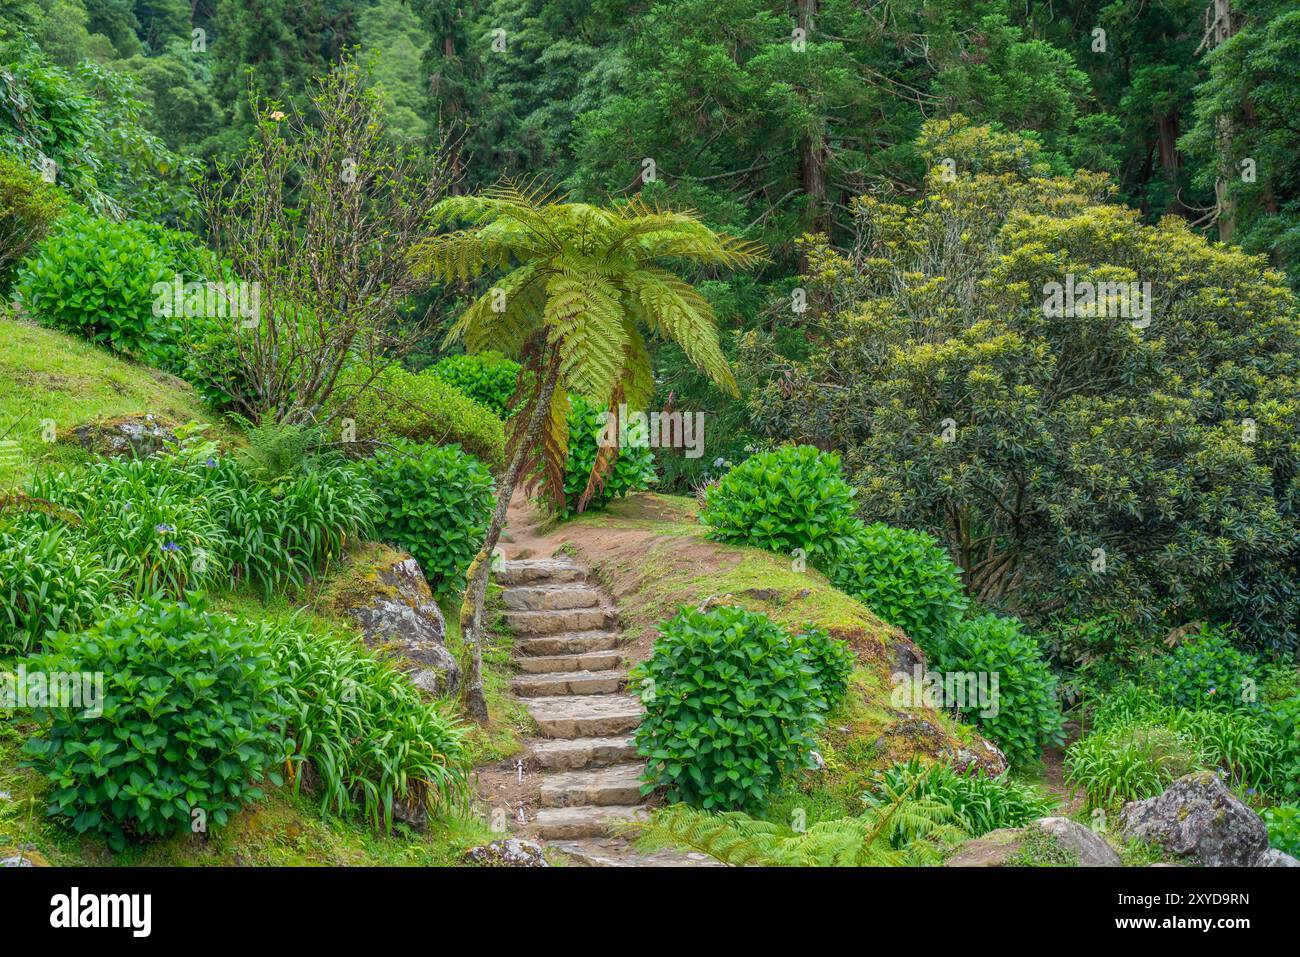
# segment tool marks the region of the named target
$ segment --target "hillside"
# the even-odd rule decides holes
[[[214,436],[232,439],[232,433],[204,408],[192,386],[160,370],[129,362],[81,339],[51,329],[6,318],[0,320],[0,438],[18,443],[16,453],[0,454],[0,487],[8,486],[37,471],[63,468],[90,457],[75,442],[49,442],[43,441],[43,421],[52,422],[58,436],[64,438],[78,425],[124,416],[150,413],[177,423],[196,421],[211,425]]]

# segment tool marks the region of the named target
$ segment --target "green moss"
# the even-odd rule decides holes
[[[366,541],[352,550],[341,568],[317,587],[315,605],[336,617],[344,616],[348,610],[364,605],[371,599],[382,597],[394,600],[405,600],[395,587],[380,579],[380,571],[391,567],[405,558],[404,554],[385,544]]]
[[[0,455],[0,487],[14,485],[39,472],[58,471],[88,460],[91,455],[74,441],[45,442],[42,436],[42,420],[51,420],[59,436],[67,435],[74,426],[93,421],[104,421],[145,412],[173,422],[199,421],[210,425],[209,435],[223,444],[238,444],[233,432],[204,407],[197,393],[185,382],[147,366],[136,365],[71,335],[0,317],[0,437],[18,442],[17,456]]]

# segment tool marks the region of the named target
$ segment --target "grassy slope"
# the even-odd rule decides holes
[[[273,789],[265,800],[240,812],[228,828],[205,837],[184,836],[114,854],[99,841],[78,836],[43,815],[48,783],[19,765],[22,745],[36,727],[21,714],[0,711],[0,849],[30,843],[54,865],[438,865],[458,862],[464,849],[493,837],[477,820],[441,822],[424,834],[404,831],[390,837],[374,834],[363,823],[324,816],[313,800],[284,789]],[[89,460],[89,454],[72,442],[45,443],[41,439],[40,419],[53,419],[61,438],[80,423],[147,411],[180,422],[193,420],[209,423],[216,438],[236,442],[238,437],[203,407],[190,385],[157,370],[124,361],[97,347],[55,331],[0,318],[0,435],[16,422],[20,427],[8,436],[19,441],[22,454],[0,464],[0,489],[18,484],[37,471],[62,469]],[[301,595],[296,603],[280,597],[267,605],[254,595],[216,596],[213,606],[249,617],[288,615],[312,596]],[[338,627],[339,622],[312,616],[318,627]],[[504,741],[489,741],[484,748],[508,746],[513,737],[507,733]],[[498,685],[508,680],[496,674],[491,680]]]
[[[134,413],[153,413],[178,422],[194,420],[210,424],[214,437],[229,437],[229,433],[203,405],[191,386],[166,373],[119,359],[101,348],[60,332],[6,318],[0,320],[0,435],[19,442],[21,453],[15,460],[0,456],[0,488],[9,486],[42,469],[57,470],[87,459],[88,454],[73,442],[42,442],[42,419],[52,420],[60,436],[79,424]]]
[[[899,630],[881,621],[864,605],[831,586],[820,572],[794,569],[789,560],[763,551],[707,542],[704,528],[696,522],[694,499],[644,493],[612,504],[606,511],[583,515],[551,531],[591,564],[617,600],[637,657],[648,655],[654,623],[672,615],[683,605],[696,605],[707,599],[743,605],[792,628],[813,621],[851,644],[858,660],[849,694],[816,737],[827,769],[790,778],[766,810],[765,817],[787,821],[795,808],[802,808],[809,823],[861,811],[860,797],[872,772],[916,754],[933,758],[962,749],[977,753],[980,738],[968,727],[933,709],[897,709],[890,706],[891,674],[897,653],[910,645]]]

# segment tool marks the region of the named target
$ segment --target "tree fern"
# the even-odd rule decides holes
[[[462,610],[463,633],[475,656],[464,686],[470,714],[482,722],[488,717],[482,691],[480,635],[490,553],[496,546],[514,488],[521,475],[529,476],[557,506],[563,505],[569,391],[612,411],[624,402],[640,411],[654,391],[645,331],[676,341],[689,359],[724,390],[737,394],[735,379],[722,352],[714,309],[691,285],[663,267],[669,262],[728,268],[747,267],[760,259],[757,245],[715,232],[688,211],[663,210],[637,199],[608,208],[560,200],[536,184],[505,183],[476,195],[446,197],[433,211],[434,223],[459,227],[427,240],[413,253],[417,267],[432,280],[466,283],[496,269],[506,274],[476,298],[449,331],[448,342],[462,341],[470,353],[494,349],[519,360],[524,370],[512,408],[507,468],[498,491],[498,506],[471,574]],[[578,511],[585,508],[617,459],[617,448],[598,454]]]

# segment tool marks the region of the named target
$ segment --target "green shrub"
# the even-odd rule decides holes
[[[959,621],[967,606],[959,571],[945,550],[928,533],[877,523],[859,529],[853,536],[851,543],[831,568],[829,576],[835,586],[861,600],[886,621],[901,628],[908,636],[928,651]]]
[[[504,419],[509,417],[508,405],[515,392],[521,365],[494,352],[469,355],[458,355],[445,357],[432,366],[429,372]]]
[[[1165,726],[1184,735],[1196,744],[1208,766],[1220,769],[1228,780],[1244,787],[1271,792],[1282,783],[1283,745],[1277,734],[1267,721],[1254,715],[1236,714],[1207,710],[1178,709],[1169,709],[1163,721]]]
[[[1263,677],[1261,665],[1257,658],[1234,647],[1229,638],[1227,629],[1205,627],[1197,636],[1184,641],[1157,661],[1150,680],[1153,689],[1166,704],[1192,709],[1251,710],[1256,707],[1257,688]]]
[[[669,801],[682,801],[708,810],[759,807],[784,774],[808,763],[806,752],[813,746],[810,733],[822,718],[819,681],[801,642],[763,615],[730,605],[704,611],[685,609],[661,625],[652,656],[633,671],[633,680],[641,683],[647,713],[635,736],[639,751],[647,760],[645,792],[665,785]]]
[[[564,477],[565,505],[560,517],[567,517],[576,511],[579,500],[587,485],[599,451],[599,440],[606,427],[605,411],[576,396],[570,396],[571,409],[568,416],[569,444]],[[589,509],[600,508],[616,498],[651,487],[655,482],[654,455],[651,448],[630,444],[620,449],[611,471],[607,474],[604,484],[593,496],[588,505]],[[630,422],[628,428],[629,439],[641,441],[648,437],[645,429]]]
[[[717,484],[709,489],[699,520],[713,528],[709,536],[715,540],[760,548],[784,556],[794,556],[801,549],[807,561],[816,567],[827,568],[849,545],[860,524],[854,517],[854,490],[842,479],[839,456],[806,445],[786,446],[753,456],[724,474]]]
[[[1065,782],[1086,794],[1089,807],[1116,808],[1126,802],[1159,795],[1171,781],[1205,765],[1206,757],[1193,738],[1158,723],[1134,721],[1095,731],[1079,739],[1067,749],[1065,765]]]
[[[796,637],[807,656],[819,683],[818,701],[822,712],[831,712],[847,694],[849,679],[853,671],[855,660],[851,650],[846,642],[834,638],[822,627],[809,622]]]
[[[909,793],[912,800],[931,798],[949,806],[956,815],[958,825],[973,838],[997,829],[1021,827],[1038,818],[1049,815],[1057,805],[1057,801],[1035,785],[1012,780],[1005,772],[997,777],[982,776],[975,772],[963,774],[946,765],[926,765],[918,758],[914,757],[905,763],[899,763],[872,776],[872,788],[864,795],[864,803],[874,807],[891,791],[896,794]]]
[[[83,539],[61,526],[41,527],[24,523],[7,530],[0,527],[0,657],[12,653],[25,653],[39,644],[46,632],[53,630],[76,630],[86,627],[99,616],[114,596],[114,577]]]
[[[55,188],[46,184],[38,174],[7,156],[0,155],[0,302],[8,302],[7,292],[17,266],[34,246],[44,238],[63,210],[63,201]]]
[[[403,438],[419,443],[446,445],[457,444],[495,470],[504,462],[504,425],[497,415],[428,371],[416,375],[393,363],[377,374],[369,386],[364,385],[371,373],[360,366],[346,371],[331,401],[331,407],[354,421],[357,439],[389,442]]]
[[[946,634],[935,656],[935,667],[938,671],[981,673],[997,676],[996,715],[986,716],[974,708],[963,709],[962,715],[1001,747],[1011,762],[1019,763],[1036,760],[1044,746],[1063,743],[1063,720],[1056,692],[1056,682],[1033,637],[1022,629],[1019,621],[1013,618],[987,614],[965,620]]]
[[[1267,827],[1270,843],[1273,848],[1295,857],[1300,857],[1300,805],[1291,804],[1272,807],[1264,810],[1261,815]]]
[[[408,550],[420,565],[435,595],[440,597],[464,588],[467,569],[480,548],[494,507],[493,480],[486,467],[456,446],[419,445],[399,440],[393,448],[379,448],[373,457],[361,463],[361,469],[376,493],[377,503],[374,513],[375,535],[382,541]]]
[[[39,322],[147,361],[174,360],[180,329],[179,320],[154,314],[156,295],[153,287],[159,283],[171,284],[177,269],[166,248],[158,243],[156,232],[136,221],[119,222],[83,213],[73,213],[61,220],[58,229],[35,250],[18,274],[17,289],[20,302]]]
[[[296,744],[295,765],[308,762],[320,780],[319,795],[323,812],[364,816],[373,826],[391,830],[395,810],[435,812],[466,806],[471,790],[462,726],[424,701],[405,675],[346,635],[317,634],[296,625],[268,625],[275,670],[285,675],[289,685],[286,692],[289,726]],[[301,773],[295,777],[295,787],[302,781]]]
[[[48,812],[69,819],[77,833],[96,832],[120,851],[129,839],[159,837],[191,831],[201,820],[207,828],[222,827],[240,806],[263,797],[259,785],[266,778],[279,785],[278,767],[291,751],[281,731],[284,719],[283,681],[272,667],[264,641],[254,628],[206,611],[202,595],[191,592],[183,604],[153,598],[113,612],[84,633],[58,633],[48,643],[46,653],[26,662],[27,671],[103,674],[102,714],[56,706],[36,713],[45,726],[25,746],[29,764],[53,782]]]
[[[1277,795],[1293,800],[1300,797],[1300,690],[1297,686],[1297,673],[1294,668],[1278,668],[1265,680],[1263,699],[1264,716],[1271,726],[1277,739],[1280,755],[1274,775],[1273,790]]]

